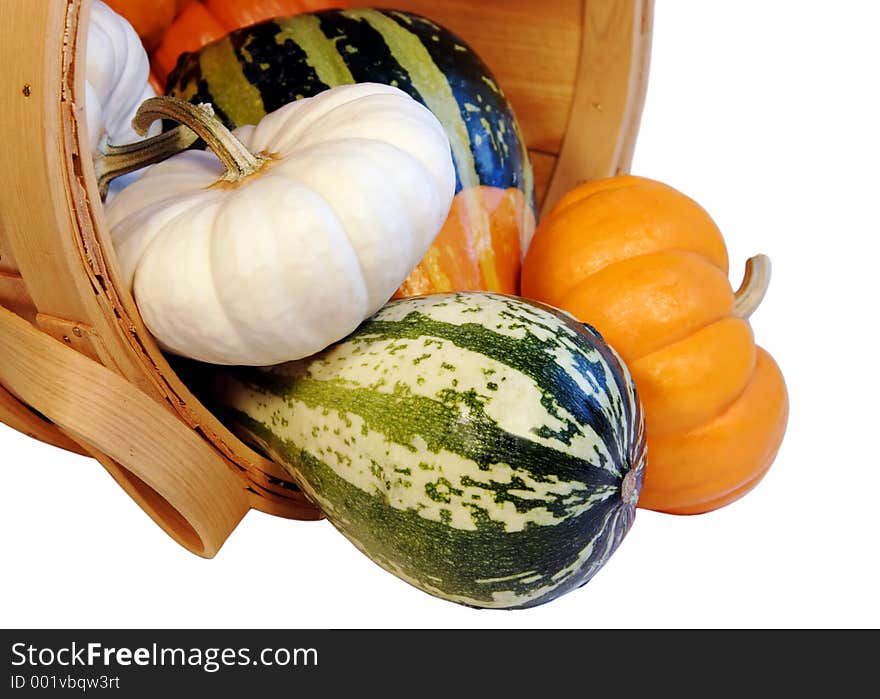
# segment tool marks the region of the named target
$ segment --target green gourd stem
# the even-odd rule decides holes
[[[110,181],[114,178],[168,158],[192,145],[198,138],[202,138],[223,163],[225,171],[219,181],[233,183],[238,182],[260,170],[269,159],[251,153],[231,131],[216,117],[210,104],[195,105],[173,97],[164,96],[146,99],[140,106],[131,124],[138,134],[145,134],[152,123],[159,119],[170,119],[182,125],[152,138],[121,146],[106,145],[95,167],[102,198]]]
[[[768,289],[771,275],[771,267],[770,258],[762,253],[747,260],[744,278],[742,283],[736,292],[734,298],[733,314],[744,319],[748,319],[761,303]]]

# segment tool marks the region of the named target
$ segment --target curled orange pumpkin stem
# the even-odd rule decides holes
[[[734,297],[733,314],[744,319],[748,319],[761,303],[768,289],[771,275],[771,265],[770,258],[762,253],[748,259],[746,263],[745,275],[741,284]]]

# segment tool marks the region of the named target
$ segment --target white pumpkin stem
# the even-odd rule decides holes
[[[734,295],[734,301],[733,314],[744,319],[748,319],[761,303],[768,289],[771,275],[771,265],[770,258],[762,253],[747,260],[744,278],[739,288]]]
[[[106,143],[100,148],[100,152],[95,162],[95,169],[100,196],[105,199],[110,183],[113,179],[164,160],[186,149],[198,140],[198,135],[187,127],[180,126],[151,138],[125,145],[117,146]]]
[[[198,138],[202,138],[210,149],[218,156],[226,170],[220,181],[235,183],[260,170],[270,159],[251,153],[242,143],[215,115],[211,104],[194,105],[178,98],[164,96],[146,99],[140,106],[132,121],[133,128],[143,135],[154,121],[164,118],[179,122],[181,126],[152,138],[121,146],[108,145],[104,148],[96,166],[100,190],[103,197],[111,179],[166,159],[192,145]]]

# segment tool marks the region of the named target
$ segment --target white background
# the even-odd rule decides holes
[[[878,90],[880,4],[857,1],[841,2],[658,0],[648,98],[633,172],[667,182],[700,201],[722,227],[729,246],[734,286],[745,258],[761,250],[775,262],[771,291],[752,320],[758,342],[774,355],[786,376],[792,405],[788,431],[778,458],[763,482],[742,500],[706,516],[676,517],[641,510],[620,549],[588,585],[539,608],[517,612],[471,610],[426,595],[373,565],[326,522],[300,524],[251,511],[214,560],[201,560],[175,544],[135,506],[95,462],[46,446],[0,425],[0,624],[4,627],[293,627],[298,628],[469,627],[880,627],[880,480],[877,345],[880,118]]]

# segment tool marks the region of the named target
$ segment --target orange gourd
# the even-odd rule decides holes
[[[769,259],[760,255],[748,261],[745,281],[735,294],[728,280],[728,257],[724,239],[710,216],[696,202],[663,183],[632,176],[623,176],[586,183],[569,192],[538,227],[522,267],[522,295],[562,308],[598,329],[628,364],[645,409],[648,444],[648,462],[639,507],[677,514],[697,514],[722,507],[749,492],[767,472],[782,442],[788,418],[788,396],[782,372],[768,353],[756,345],[748,319],[763,297],[769,278]]]
[[[106,4],[130,23],[140,37],[145,49],[149,52],[157,46],[174,20],[178,4],[177,0],[105,0]]]
[[[165,33],[161,42],[151,56],[151,64],[155,82],[163,86],[169,73],[173,70],[180,55],[187,52],[192,52],[234,30],[276,17],[287,16],[337,7],[343,7],[349,4],[346,0],[235,0],[190,0],[181,4],[179,13]]]
[[[395,298],[443,292],[486,290],[513,295],[518,295],[522,255],[522,236],[534,230],[534,214],[526,197],[520,189],[480,185],[473,188],[459,191],[454,200],[446,222],[426,255],[396,292]],[[474,217],[485,217],[487,225],[478,225]]]

